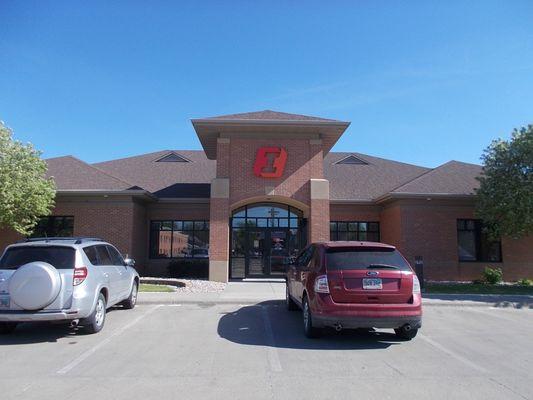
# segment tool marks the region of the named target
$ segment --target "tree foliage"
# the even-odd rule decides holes
[[[0,121],[0,227],[13,229],[19,233],[25,235],[30,234],[40,216],[48,215],[54,203],[55,193],[55,185],[51,178],[47,179],[45,175],[47,168],[46,162],[40,158],[41,153],[33,148],[32,144],[24,144],[13,139],[13,132]]]
[[[492,237],[508,236],[513,237],[522,237],[533,233],[533,124],[519,129],[515,129],[510,140],[495,140],[487,148],[482,156],[483,164],[483,175],[479,178],[480,187],[477,191],[478,199],[477,214],[484,222],[489,232]]]

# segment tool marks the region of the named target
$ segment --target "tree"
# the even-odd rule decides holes
[[[31,144],[24,144],[13,139],[13,132],[0,121],[0,227],[13,229],[24,236],[30,234],[41,216],[48,215],[54,203],[55,193],[55,185],[52,179],[44,177],[48,167],[45,161],[40,158],[41,152],[35,150]]]
[[[476,192],[478,196],[477,211],[477,216],[483,220],[490,236],[494,238],[503,236],[518,237],[526,236],[533,233],[533,124],[519,129],[515,129],[510,140],[495,140],[486,148],[482,157],[483,165],[483,174],[479,177],[480,187]]]

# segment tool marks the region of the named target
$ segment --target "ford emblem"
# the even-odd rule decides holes
[[[367,274],[369,276],[375,276],[379,275],[379,272],[377,271],[368,271]]]

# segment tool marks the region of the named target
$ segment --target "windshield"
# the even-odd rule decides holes
[[[27,263],[37,261],[42,261],[50,264],[57,269],[73,269],[75,262],[75,249],[69,247],[57,246],[44,246],[40,247],[34,246],[26,246],[24,247],[15,247],[8,249],[0,261],[0,269],[16,269]]]
[[[394,270],[411,271],[409,265],[397,250],[389,248],[379,248],[363,247],[361,248],[332,248],[327,250],[326,255],[326,265],[328,270],[353,270],[376,269],[389,269]]]

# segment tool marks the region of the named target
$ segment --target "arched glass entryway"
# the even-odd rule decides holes
[[[306,243],[306,221],[303,217],[302,211],[288,205],[277,203],[255,203],[236,209],[233,213],[230,222],[231,233],[230,248],[230,278],[237,279],[249,277],[261,278],[266,277],[282,277],[285,273],[290,258],[296,256]]]

